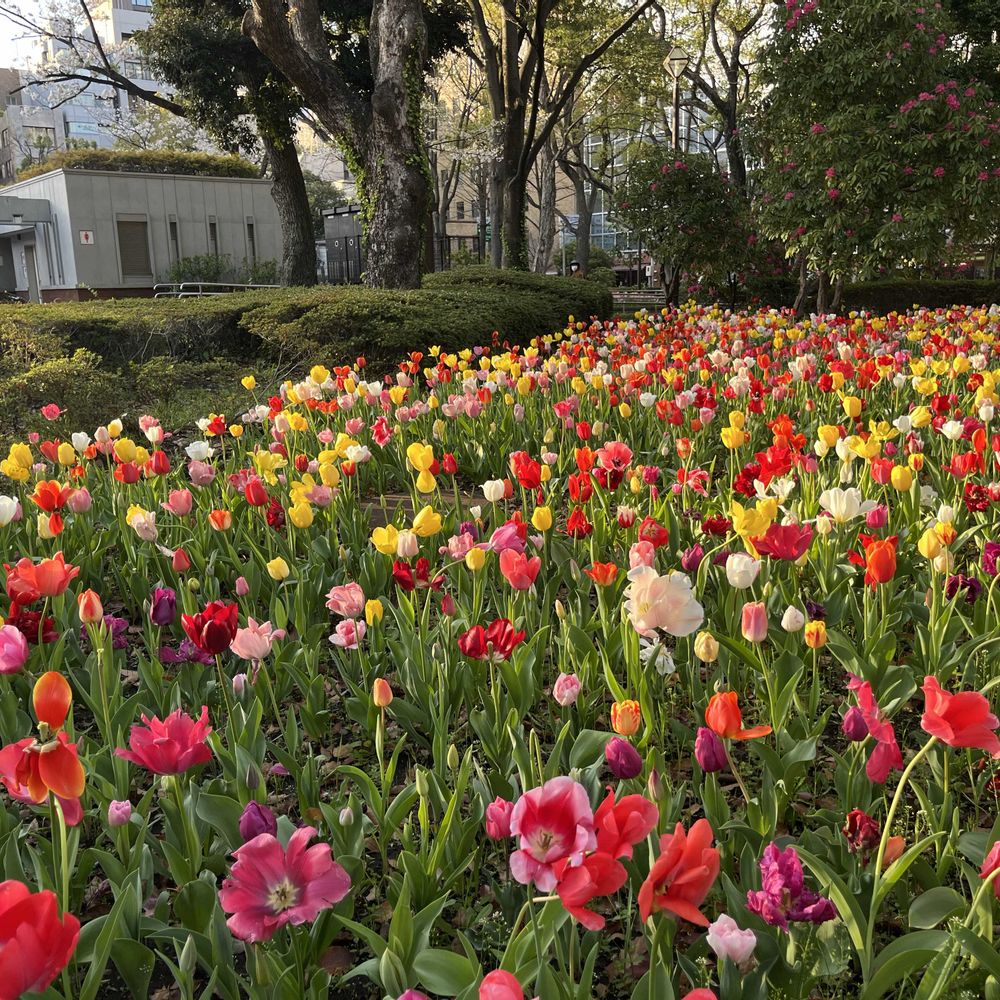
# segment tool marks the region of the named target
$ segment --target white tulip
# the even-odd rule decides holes
[[[737,552],[729,555],[726,562],[726,573],[729,584],[737,589],[747,589],[754,583],[760,571],[761,563],[748,554]]]

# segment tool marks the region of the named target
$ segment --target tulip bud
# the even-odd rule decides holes
[[[793,605],[789,605],[785,611],[781,620],[781,625],[784,630],[789,633],[799,631],[805,624],[805,616],[798,608]]]
[[[85,625],[91,625],[103,622],[104,612],[100,598],[94,590],[88,589],[79,595],[77,599],[80,622]]]
[[[456,746],[453,743],[449,745],[447,753],[447,766],[453,772],[458,770],[460,760],[458,751]]]
[[[388,682],[383,678],[378,678],[374,681],[372,694],[374,705],[380,709],[388,707],[391,703],[394,696],[391,688]]]
[[[612,737],[605,746],[605,757],[609,768],[614,776],[620,780],[632,779],[642,772],[642,760],[637,750],[626,740],[619,737]]]
[[[115,799],[109,803],[107,818],[108,826],[114,828],[125,826],[130,820],[132,813],[132,806],[129,800],[120,801]]]
[[[696,735],[695,746],[695,758],[701,769],[708,774],[723,770],[728,764],[728,759],[724,745],[718,735],[708,727],[699,727]]]
[[[842,722],[842,731],[848,740],[852,742],[861,742],[869,736],[869,728],[859,708],[852,705],[846,712]]]
[[[824,647],[827,641],[827,633],[825,621],[819,620],[810,622],[805,626],[804,637],[807,646],[812,649],[818,649]]]
[[[250,590],[247,580],[243,576],[239,576],[235,582],[235,591],[238,597],[244,597],[248,595]]]
[[[718,658],[720,646],[718,642],[710,632],[706,631],[700,631],[696,637],[694,645],[694,651],[696,656],[704,663],[709,664],[715,662]]]
[[[513,809],[513,803],[498,797],[486,807],[484,818],[487,836],[493,840],[502,840],[511,836],[510,825],[510,820]]]
[[[349,806],[345,806],[339,811],[338,820],[342,827],[349,827],[353,825],[355,817],[353,809]]]
[[[651,800],[655,802],[662,800],[666,797],[666,789],[663,780],[655,766],[650,771],[647,781],[647,791]]]
[[[150,619],[153,624],[161,627],[173,624],[176,616],[176,592],[170,588],[155,588],[151,596],[150,603]]]
[[[232,681],[232,687],[235,697],[243,704],[245,694],[249,695],[250,690],[248,674],[240,672],[234,675]]]
[[[200,581],[196,578],[192,577],[193,578],[189,578],[186,584],[187,588],[190,592],[195,593],[199,591],[201,587]]]
[[[567,707],[575,703],[581,690],[581,682],[575,673],[567,674],[561,672],[553,687],[552,694],[555,701],[562,707]]]
[[[273,559],[266,564],[268,573],[272,580],[279,582],[285,580],[290,574],[290,569],[287,562],[280,556]]]
[[[559,599],[556,599],[554,603],[554,610],[557,617],[561,621],[566,619],[567,613],[565,607]]]
[[[612,727],[617,734],[623,736],[632,736],[638,731],[641,721],[641,710],[638,702],[628,699],[613,703],[611,710],[611,721]]]
[[[180,573],[186,572],[191,566],[190,560],[183,548],[179,548],[173,553],[172,560],[172,568],[175,572]]]
[[[255,764],[250,764],[247,769],[245,779],[245,786],[247,790],[252,792],[260,786],[262,778],[261,773]]]
[[[417,767],[415,774],[415,787],[420,798],[426,798],[429,792],[429,784],[425,768]]]
[[[244,809],[239,819],[239,832],[245,843],[262,834],[277,835],[277,820],[271,809],[252,799]]]
[[[767,637],[768,627],[768,620],[766,607],[763,602],[746,602],[743,607],[741,617],[741,628],[744,639],[752,643],[762,642]]]

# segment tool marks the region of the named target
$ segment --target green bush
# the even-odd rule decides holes
[[[244,178],[260,177],[260,171],[251,163],[237,156],[231,156],[163,150],[71,149],[54,153],[42,161],[18,172],[18,180],[23,180],[58,169],[70,169]]]
[[[41,419],[37,415],[41,407],[52,401],[74,414],[74,427],[95,427],[116,415],[115,408],[129,405],[122,393],[115,373],[102,367],[102,359],[92,352],[80,348],[72,356],[52,358],[34,365],[22,372],[0,380],[0,441],[10,440],[28,429],[40,429]]]
[[[932,308],[945,308],[955,305],[979,306],[1000,303],[1000,281],[976,280],[957,280],[894,279],[883,281],[845,285],[842,308],[849,311],[862,309],[879,314],[904,311],[917,305]]]
[[[280,283],[279,266],[277,262],[272,260],[250,261],[245,257],[239,265],[235,265],[230,255],[207,254],[185,257],[172,263],[167,273],[166,280],[173,283],[194,282],[205,282],[247,284],[271,284],[276,285]]]

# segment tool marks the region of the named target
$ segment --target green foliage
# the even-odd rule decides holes
[[[935,309],[960,305],[981,306],[1000,302],[1000,281],[973,280],[892,279],[888,280],[845,284],[842,297],[841,311],[864,310],[876,314],[900,312],[919,306]],[[779,307],[792,307],[798,291],[798,281],[787,277],[753,277],[739,290],[738,302],[756,305]]]
[[[186,257],[174,262],[168,271],[166,280],[172,282],[200,281],[205,282],[231,282],[241,284],[279,284],[279,266],[277,262],[269,260],[251,261],[245,258],[236,266],[229,255],[214,255],[208,254]]]
[[[804,252],[810,266],[834,275],[873,275],[884,263],[933,261],[941,255],[948,239],[969,242],[989,233],[995,224],[999,181],[997,144],[989,142],[996,117],[987,89],[962,76],[946,46],[953,32],[945,12],[930,5],[918,12],[905,0],[824,0],[810,10],[798,7],[776,10],[762,71],[769,91],[755,128],[756,153],[761,162],[759,212],[763,233],[784,242],[790,257]]]
[[[19,172],[18,179],[22,180],[58,169],[71,169],[242,178],[259,178],[259,171],[253,164],[236,156],[221,156],[212,154],[157,150],[73,149],[52,154],[44,161]]]
[[[311,211],[313,234],[316,240],[324,239],[324,228],[323,211],[345,203],[346,197],[340,185],[329,181],[309,171],[304,171],[303,176]]]
[[[712,158],[705,154],[678,154],[662,145],[649,143],[638,147],[630,164],[616,217],[625,227],[640,231],[653,257],[705,276],[724,276],[727,272],[740,270],[747,258],[750,236],[748,207],[737,189],[719,173]]]

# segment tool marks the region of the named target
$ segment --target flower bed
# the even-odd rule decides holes
[[[54,400],[40,410],[44,431],[14,445],[0,463],[0,544],[7,584],[0,635],[0,849],[6,881],[0,884],[1,998],[33,990],[85,1000],[176,987],[181,997],[576,998],[994,996],[1000,988],[1000,954],[993,945],[994,884],[1000,864],[995,696],[1000,432],[994,433],[1000,317],[972,307],[815,322],[772,312],[731,315],[691,306],[677,314],[569,327],[522,348],[413,353],[385,381],[368,381],[362,359],[273,387],[245,377],[246,413],[206,416],[195,431],[134,414],[92,430]]]

